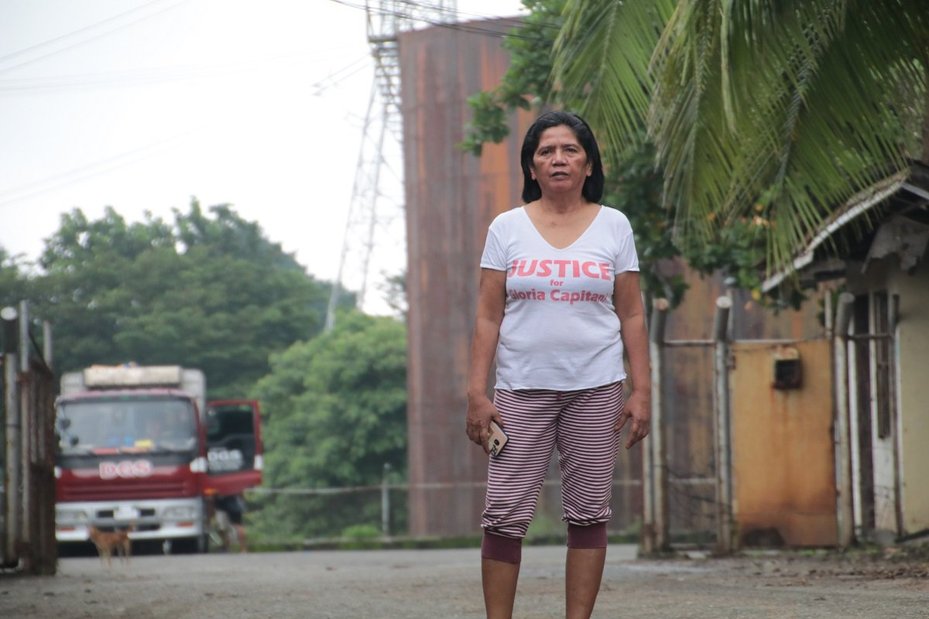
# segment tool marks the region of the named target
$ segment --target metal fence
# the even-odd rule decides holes
[[[3,472],[0,487],[0,567],[38,574],[52,574],[56,571],[57,555],[55,538],[54,509],[54,406],[55,384],[50,366],[51,352],[51,329],[47,322],[43,326],[41,344],[31,331],[27,304],[23,301],[18,308],[7,307],[0,310],[3,326],[3,354],[0,358],[2,369],[0,412],[2,439],[0,443],[0,466]]]
[[[248,507],[247,523],[253,530],[249,535],[255,535],[268,544],[298,545],[310,546],[372,541],[395,541],[408,539],[408,496],[413,486],[403,483],[392,483],[386,481],[379,485],[326,488],[254,488],[246,492]],[[641,526],[641,480],[616,479],[614,483],[613,504],[614,515],[608,530],[611,535],[637,540]],[[526,539],[558,540],[565,536],[565,526],[561,520],[561,484],[555,474],[544,482],[535,516]],[[423,483],[415,488],[440,500],[450,492],[464,492],[483,496],[485,483]],[[479,538],[480,504],[475,504],[473,518],[475,523],[473,537]]]

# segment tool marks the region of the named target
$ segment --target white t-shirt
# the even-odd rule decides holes
[[[612,302],[615,274],[639,269],[631,226],[625,214],[602,205],[594,220],[575,242],[562,250],[551,246],[536,229],[523,206],[498,215],[490,225],[480,265],[484,268],[506,272],[506,301],[496,354],[496,389],[527,389],[576,390],[609,384],[625,378],[620,323]]]

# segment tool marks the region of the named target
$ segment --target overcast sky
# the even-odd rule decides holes
[[[0,246],[33,261],[59,225],[61,214],[79,206],[91,218],[98,218],[108,204],[130,221],[140,221],[147,210],[170,221],[173,207],[185,212],[193,196],[205,207],[228,202],[244,219],[257,221],[271,240],[279,243],[320,279],[336,278],[362,140],[362,129],[373,77],[373,64],[366,40],[365,0],[3,0],[0,4]],[[457,0],[461,19],[518,15],[522,9],[519,0]],[[377,232],[378,244],[396,249],[372,270],[402,271],[402,239],[388,227]],[[399,188],[400,153],[389,151],[386,183]],[[366,310],[383,310],[372,290]],[[361,279],[349,271],[344,278],[350,286]],[[359,270],[347,262],[347,271]]]

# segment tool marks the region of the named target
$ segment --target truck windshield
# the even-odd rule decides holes
[[[61,403],[58,413],[57,426],[61,454],[104,453],[111,451],[189,451],[197,444],[197,431],[193,407],[190,402],[175,398],[114,398],[94,400],[80,400]]]

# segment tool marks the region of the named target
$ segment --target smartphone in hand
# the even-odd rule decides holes
[[[491,420],[489,425],[490,431],[490,436],[488,440],[488,451],[491,456],[497,456],[502,451],[508,440],[507,436],[503,430],[495,421]]]

